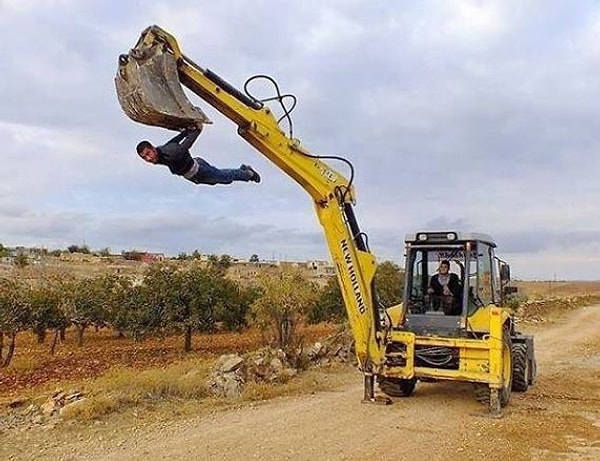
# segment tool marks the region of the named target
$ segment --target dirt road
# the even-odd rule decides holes
[[[511,460],[599,460],[600,453],[600,304],[570,313],[571,317],[547,324],[522,329],[535,332],[538,361],[538,382],[525,394],[514,394],[501,419],[491,419],[483,416],[482,408],[474,399],[471,386],[442,383],[419,384],[413,398],[396,400],[392,406],[361,405],[362,381],[359,372],[347,372],[347,383],[336,391],[276,400],[265,404],[151,426],[137,427],[133,423],[115,432],[114,428],[89,429],[66,436],[47,433],[12,439],[4,448],[10,447],[9,459],[169,460],[190,459],[215,460],[257,459],[262,460],[353,460],[366,459],[389,460],[473,460],[478,459]]]

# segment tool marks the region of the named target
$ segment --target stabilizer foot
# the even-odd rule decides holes
[[[393,403],[392,399],[388,397],[384,396],[374,396],[374,397],[367,399],[365,399],[361,400],[361,403],[366,404],[385,405],[389,405]]]
[[[363,398],[361,402],[366,404],[387,405],[392,404],[392,399],[386,396],[376,396],[374,388],[374,375],[365,373],[364,376],[364,393]]]

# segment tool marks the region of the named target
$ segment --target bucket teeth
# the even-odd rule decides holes
[[[119,59],[119,65],[115,81],[116,89],[119,102],[126,115],[133,120],[140,123],[174,130],[211,123],[209,119],[200,108],[192,105],[183,91],[179,80],[176,60],[172,54],[161,50],[160,45],[145,49],[134,49],[127,55],[122,55]]]

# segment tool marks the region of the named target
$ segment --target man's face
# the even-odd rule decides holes
[[[445,264],[441,264],[439,267],[439,272],[443,275],[448,273],[449,271],[449,266],[448,266]]]
[[[158,160],[158,153],[155,147],[145,147],[138,155],[144,160],[147,162],[155,164]]]

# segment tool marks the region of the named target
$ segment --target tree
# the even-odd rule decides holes
[[[109,316],[111,324],[118,331],[124,333],[128,333],[134,341],[138,341],[149,333],[159,330],[163,323],[163,310],[157,308],[151,297],[151,292],[148,286],[144,284],[132,284],[128,279],[124,279],[120,284],[120,293],[115,295],[109,308]]]
[[[228,269],[232,266],[233,262],[231,256],[225,254],[220,256],[215,255],[213,254],[208,256],[209,267],[223,275],[227,272]]]
[[[107,257],[110,256],[110,248],[106,247],[98,251],[98,255],[103,257]]]
[[[239,331],[248,325],[248,314],[250,310],[250,306],[259,295],[259,290],[255,287],[243,287],[237,282],[224,278],[222,278],[218,288],[219,292],[216,297],[218,302],[215,308],[216,322],[222,322],[225,329],[230,330]]]
[[[81,246],[73,244],[73,245],[68,246],[67,249],[70,253],[77,253],[90,254],[91,252],[88,246],[87,245],[83,245]]]
[[[271,343],[289,353],[294,354],[301,345],[303,339],[297,336],[297,327],[302,322],[313,307],[318,295],[315,287],[299,270],[291,269],[281,269],[273,274],[264,274],[260,276],[258,285],[262,294],[251,304],[251,313],[254,322],[261,330],[267,334],[268,339]]]
[[[180,304],[185,331],[184,351],[189,352],[192,345],[191,340],[193,331],[209,331],[214,328],[215,320],[214,308],[216,300],[214,296],[215,292],[215,284],[218,282],[212,278],[210,273],[206,268],[202,268],[197,265],[193,265],[186,270],[177,272],[175,278],[179,291],[177,298]]]
[[[22,269],[29,265],[29,259],[28,257],[24,252],[20,251],[14,258],[13,263],[17,268]]]
[[[56,284],[51,281],[43,281],[31,289],[30,294],[31,316],[31,329],[37,337],[38,343],[43,343],[45,339],[47,330],[53,329],[57,331],[51,348],[51,353],[54,353],[59,331],[61,328],[65,328],[68,324],[68,320],[60,309],[61,295]]]
[[[173,264],[163,264],[151,266],[145,275],[144,284],[148,289],[148,295],[155,308],[163,311],[163,319],[169,327],[184,334],[184,351],[189,352],[192,347],[192,332],[197,331],[209,331],[213,329],[215,324],[215,309],[217,298],[218,286],[222,277],[220,273],[213,271],[209,268],[202,267],[196,263],[184,268]]]
[[[129,277],[115,274],[106,274],[97,278],[96,282],[98,286],[97,288],[98,296],[101,298],[102,322],[110,325],[118,332],[118,336],[122,337],[127,326],[128,310],[137,299],[130,299],[131,294],[128,289],[132,286],[132,281]]]
[[[63,282],[61,289],[64,296],[62,306],[63,310],[70,321],[75,326],[77,333],[77,345],[82,347],[84,332],[88,327],[94,325],[98,327],[104,326],[106,322],[106,308],[108,299],[106,295],[105,286],[105,282],[102,277],[74,280],[76,279],[68,279]]]
[[[8,250],[5,246],[0,243],[0,257],[5,257],[9,255],[9,251]]]
[[[390,261],[385,261],[378,266],[375,277],[378,296],[381,303],[385,308],[402,302],[403,291],[404,287],[403,271],[394,263]]]
[[[259,256],[256,254],[252,254],[249,260],[249,262],[254,263],[258,263],[259,261]]]
[[[19,332],[24,331],[29,327],[30,321],[29,287],[23,283],[15,280],[0,279],[0,367],[7,367],[10,363],[14,354],[16,337]],[[4,338],[8,336],[9,342],[8,351],[4,355]]]
[[[346,312],[341,291],[337,277],[334,276],[329,278],[326,284],[319,292],[319,297],[314,307],[309,313],[309,323],[318,323],[324,321],[340,321],[346,318]]]

